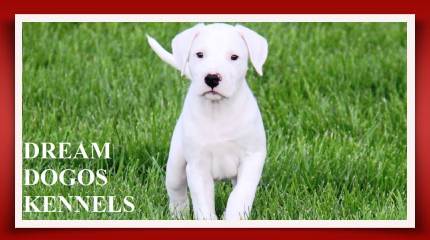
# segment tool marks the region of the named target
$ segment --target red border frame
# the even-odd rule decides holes
[[[138,0],[126,0],[118,1],[104,0],[76,0],[72,2],[66,2],[50,0],[29,1],[21,0],[16,1],[8,0],[1,1],[0,16],[0,142],[0,207],[2,215],[0,219],[0,238],[30,239],[41,239],[60,238],[64,239],[95,238],[148,238],[153,239],[173,237],[178,238],[201,237],[205,239],[229,237],[253,239],[292,238],[312,238],[316,237],[324,239],[402,239],[406,238],[427,239],[430,235],[429,227],[430,223],[430,188],[429,180],[430,170],[430,151],[425,145],[430,139],[430,128],[426,124],[430,119],[430,108],[426,105],[430,99],[430,69],[426,60],[430,55],[430,12],[424,1],[421,3],[415,0],[404,1],[392,0],[384,0],[380,1],[366,0],[352,2],[339,0],[330,0],[322,1],[312,0],[278,3],[274,0],[265,0],[263,4],[259,2],[222,0],[206,3],[202,0],[192,0],[188,2],[178,1],[169,3],[155,2],[146,3]],[[416,229],[14,229],[14,14],[23,14],[25,13],[210,13],[349,13],[401,13],[416,14],[416,153]]]

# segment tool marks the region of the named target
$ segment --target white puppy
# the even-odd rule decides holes
[[[268,53],[268,42],[257,33],[241,25],[213,24],[207,25],[199,24],[178,34],[172,41],[172,54],[163,49],[154,39],[148,36],[148,43],[160,58],[185,74],[191,81],[182,111],[173,133],[167,166],[166,185],[169,198],[169,209],[174,217],[184,216],[189,208],[187,193],[187,182],[190,190],[195,219],[217,219],[214,201],[214,180],[231,179],[234,188],[229,197],[224,218],[228,220],[248,219],[266,156],[266,137],[260,112],[256,101],[245,79],[248,61],[250,59],[258,74],[262,75],[262,68]]]

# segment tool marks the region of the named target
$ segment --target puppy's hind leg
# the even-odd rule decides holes
[[[234,189],[237,183],[237,177],[235,177],[231,179],[232,188]]]
[[[172,217],[177,219],[181,219],[189,217],[189,201],[187,193],[186,163],[182,150],[179,139],[179,135],[177,129],[175,129],[172,139],[169,154],[166,170],[166,186],[169,198],[169,209]]]

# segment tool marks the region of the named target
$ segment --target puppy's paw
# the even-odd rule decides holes
[[[170,201],[169,206],[169,210],[171,215],[173,219],[181,220],[186,219],[190,219],[190,209],[189,202],[188,198],[184,201],[174,201],[176,202]]]
[[[226,220],[230,220],[234,221],[241,220],[248,220],[249,216],[249,210],[245,211],[246,210],[234,210],[230,208],[231,209],[226,209],[226,210],[223,215],[223,219]]]

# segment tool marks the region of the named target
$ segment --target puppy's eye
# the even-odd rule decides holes
[[[196,55],[198,58],[203,58],[203,56],[204,56],[202,52],[197,52]]]
[[[232,55],[231,56],[231,60],[235,61],[236,60],[240,57],[239,56],[234,54]]]

